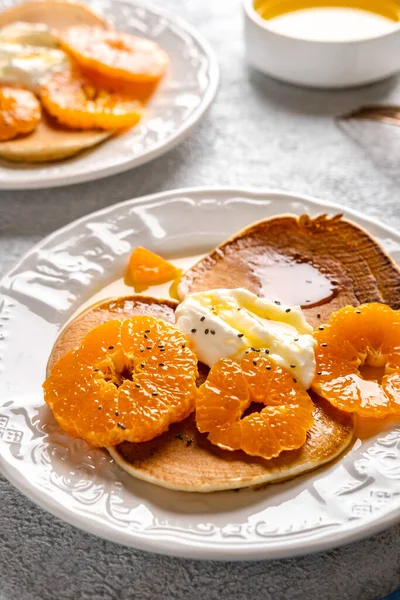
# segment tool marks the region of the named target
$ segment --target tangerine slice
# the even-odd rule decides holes
[[[167,430],[171,424],[183,420],[193,411],[196,397],[197,358],[190,348],[184,335],[172,325],[150,316],[140,316],[125,320],[109,321],[95,328],[86,335],[78,348],[67,353],[55,364],[43,386],[45,399],[59,424],[70,435],[84,439],[95,446],[112,446],[126,441],[141,442],[150,440]]]
[[[242,360],[240,364],[230,359],[220,359],[212,368],[205,383],[199,389],[196,405],[196,423],[200,432],[209,434],[208,439],[214,444],[226,450],[242,450],[250,455],[270,459],[279,455],[282,451],[297,449],[305,443],[307,431],[312,427],[314,406],[307,392],[296,382],[291,374],[264,355],[251,351]],[[243,416],[253,402],[262,403],[266,406],[260,411]]]
[[[43,105],[51,115],[64,125],[74,129],[99,129],[112,130],[132,127],[140,120],[142,106],[140,102],[125,95],[96,87],[82,72],[75,68],[69,68],[49,75],[41,85],[40,96]]]
[[[143,38],[112,30],[82,25],[78,25],[68,29],[61,35],[60,42],[64,50],[71,54],[80,65],[102,74],[123,80],[133,82],[157,81],[165,74],[169,60],[167,55],[156,42]]]
[[[120,78],[102,74],[92,69],[81,66],[82,72],[85,74],[95,87],[118,93],[127,96],[131,97],[142,103],[143,107],[148,102],[156,90],[159,82],[155,81],[133,82],[122,80]]]
[[[142,247],[136,247],[130,256],[127,277],[128,281],[135,287],[144,288],[154,285],[162,284],[177,278],[180,272],[180,270],[160,256]]]
[[[400,414],[400,311],[394,311],[387,305],[372,303],[355,307],[347,306],[331,315],[328,324],[322,326],[313,334],[318,343],[315,350],[317,369],[317,373],[311,387],[336,407],[346,412],[354,412],[364,417],[382,418],[390,414]],[[366,380],[359,371],[364,365],[370,367],[379,367],[384,369],[382,382]]]
[[[27,90],[4,86],[0,88],[0,141],[6,141],[14,138],[21,134],[28,134],[35,130],[41,118],[41,112],[40,103],[33,93]]]

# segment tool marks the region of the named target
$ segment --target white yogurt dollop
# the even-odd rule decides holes
[[[308,323],[300,307],[279,305],[264,298],[260,298],[246,289],[218,289],[192,294],[186,297],[176,310],[176,325],[189,338],[200,361],[211,367],[221,358],[228,357],[239,360],[248,348],[268,350],[269,356],[274,362],[290,371],[293,375],[306,389],[310,387],[316,368],[314,351],[315,341],[311,334],[313,330]]]
[[[45,76],[51,72],[65,68],[70,62],[65,52],[58,48],[58,40],[52,31],[45,24],[21,23],[12,24],[0,29],[0,83],[20,86],[37,93]]]

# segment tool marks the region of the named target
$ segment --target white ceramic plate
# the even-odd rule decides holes
[[[393,428],[363,442],[359,440],[343,458],[327,467],[296,479],[258,491],[222,492],[207,495],[168,491],[130,477],[115,464],[105,450],[93,449],[61,432],[43,402],[41,386],[44,379],[47,359],[59,331],[74,312],[90,299],[109,296],[115,281],[122,276],[131,249],[139,243],[167,257],[191,256],[207,251],[242,227],[258,219],[281,213],[311,214],[343,212],[343,208],[304,197],[271,192],[201,189],[176,191],[125,202],[89,215],[49,236],[33,249],[2,281],[0,303],[0,465],[5,476],[27,496],[57,516],[82,529],[111,540],[150,551],[196,558],[241,560],[284,557],[330,548],[376,532],[400,520],[400,428]],[[345,209],[345,215],[369,230],[392,256],[400,263],[400,235],[391,229]]]
[[[214,98],[218,84],[219,72],[217,61],[213,52],[206,41],[192,28],[179,18],[147,3],[134,0],[82,0],[93,6],[97,12],[101,13],[119,30],[153,39],[166,50],[170,58],[170,70],[146,109],[146,114],[138,126],[115,138],[104,142],[98,146],[67,160],[42,165],[20,165],[0,160],[0,189],[33,189],[67,185],[97,179],[127,170],[149,161],[171,149],[186,137],[202,117]],[[17,3],[13,0],[0,0],[0,11]]]

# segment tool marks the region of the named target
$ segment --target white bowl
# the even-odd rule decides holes
[[[244,0],[245,30],[245,39],[247,58],[251,66],[273,77],[293,84],[321,88],[339,88],[357,86],[374,82],[393,75],[400,70],[400,26],[383,35],[351,41],[318,41],[298,38],[275,32],[268,26],[268,21],[262,18],[253,7],[253,0]]]

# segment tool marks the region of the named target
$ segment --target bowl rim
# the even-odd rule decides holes
[[[400,30],[400,20],[394,29],[385,33],[362,38],[357,38],[346,40],[315,40],[305,37],[304,38],[290,35],[273,30],[268,25],[268,21],[260,16],[254,7],[254,0],[242,0],[242,3],[245,15],[252,23],[267,34],[298,43],[314,45],[335,46],[341,45],[344,46],[348,46],[372,42],[379,40],[388,39],[399,34]],[[399,3],[399,11],[400,9],[400,1]]]

